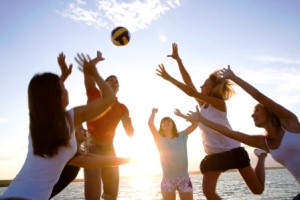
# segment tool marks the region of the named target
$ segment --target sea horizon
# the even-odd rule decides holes
[[[120,179],[140,178],[142,178],[161,177],[162,175],[161,173],[157,173],[155,174],[150,174],[134,175],[124,176],[120,176]],[[0,180],[0,187],[8,187],[10,183],[13,179],[3,179],[5,180]],[[277,166],[275,167],[265,167],[265,170],[281,169],[285,169],[285,167]],[[189,171],[189,175],[198,175],[203,174],[199,171]],[[84,178],[76,178],[76,179],[71,182],[84,182]],[[230,169],[232,170],[228,170],[224,172],[223,173],[237,172],[236,171],[238,170],[236,169]]]

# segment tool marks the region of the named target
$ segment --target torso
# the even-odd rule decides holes
[[[52,191],[53,186],[55,185],[58,180],[63,169],[67,162],[73,157],[76,152],[77,148],[74,125],[72,124],[73,128],[72,129],[70,141],[70,148],[64,147],[60,147],[58,150],[58,154],[52,158],[44,158],[33,154],[33,150],[31,138],[29,133],[29,139],[28,152],[24,163],[20,171],[17,175],[13,180],[1,198],[7,198],[11,197],[20,198],[24,198],[33,200],[48,199]],[[69,111],[73,124],[73,110]],[[68,125],[69,130],[72,128]]]
[[[159,134],[158,142],[159,146],[160,159],[163,172],[163,177],[166,178],[171,178],[188,175],[188,168],[187,147],[187,140],[186,131],[182,131],[178,133],[178,137],[172,138],[173,139],[165,137],[164,137]]]
[[[129,115],[129,111],[125,105],[117,101],[114,105],[105,115],[98,119],[92,122],[88,122],[87,124],[89,133],[93,134],[92,135],[93,142],[96,143],[99,141],[101,143],[106,143],[110,144],[113,143],[114,138],[115,134],[115,131],[120,121],[122,116],[125,114]],[[94,89],[90,89],[87,93],[88,99],[88,103],[96,99],[101,97],[101,93],[100,92],[97,88],[92,88]]]
[[[199,127],[201,132],[202,140],[204,149],[207,154],[220,153],[226,151],[228,151],[235,148],[240,147],[240,142],[237,141],[222,135],[212,130],[201,123],[199,123]],[[225,112],[220,111],[211,105],[203,104],[202,104],[200,112],[203,117],[209,120],[227,127],[227,128],[231,129],[227,116],[227,113]]]
[[[280,132],[280,135],[276,141],[272,143],[266,137],[266,144],[269,149],[271,155],[274,159],[285,167],[286,167],[289,172],[294,176],[298,183],[299,185],[300,183],[300,151],[300,134],[298,133],[292,133],[288,131],[283,128],[281,128],[283,133]]]

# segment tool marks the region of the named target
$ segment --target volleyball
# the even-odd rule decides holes
[[[119,27],[114,28],[111,33],[111,39],[114,45],[119,46],[124,46],[128,44],[130,40],[130,38],[131,36],[129,31],[124,27],[119,26]]]

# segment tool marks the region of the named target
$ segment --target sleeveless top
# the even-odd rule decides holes
[[[266,144],[269,149],[271,155],[276,161],[284,166],[294,177],[297,181],[300,186],[300,134],[298,133],[292,133],[286,130],[282,127],[281,127],[285,132],[280,145],[278,148],[273,150],[268,147],[267,139],[265,139]]]
[[[159,134],[159,140],[158,138],[160,159],[163,172],[163,178],[173,178],[181,176],[185,176],[188,175],[188,167],[187,146],[187,137],[186,132],[185,130],[178,133],[178,137],[177,137],[170,139],[171,138],[164,137]]]
[[[13,198],[20,198],[34,200],[45,200],[49,198],[53,188],[56,183],[59,179],[61,173],[64,167],[69,160],[73,157],[77,150],[77,146],[75,134],[75,129],[73,124],[74,118],[74,114],[73,109],[68,111],[70,115],[72,126],[67,122],[67,126],[69,131],[71,135],[70,142],[70,147],[59,147],[57,155],[51,158],[45,158],[33,154],[32,138],[29,133],[29,142],[27,155],[24,163],[21,169],[17,175],[12,181],[6,190],[0,198],[0,199]]]
[[[207,154],[222,153],[220,152],[228,151],[235,148],[240,147],[240,142],[237,141],[227,137],[214,131],[201,123],[199,123],[200,132],[201,132],[202,139],[204,150]],[[200,112],[203,117],[215,123],[220,124],[230,129],[232,129],[230,125],[227,117],[227,113],[217,110],[216,108],[209,104],[208,108],[204,108],[206,104],[203,104],[200,108]]]

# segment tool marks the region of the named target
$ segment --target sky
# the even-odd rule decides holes
[[[121,166],[121,176],[156,174],[161,173],[159,155],[147,124],[152,108],[159,108],[155,121],[157,127],[162,117],[169,116],[174,119],[179,130],[183,130],[190,124],[173,114],[176,107],[184,113],[195,109],[196,101],[156,74],[157,65],[163,63],[167,71],[178,80],[182,81],[176,61],[166,56],[172,52],[172,42],[178,43],[179,54],[195,85],[199,88],[211,72],[229,65],[235,73],[274,100],[300,116],[300,2],[296,0],[284,1],[280,0],[250,1],[226,0],[221,1],[189,0],[75,0],[29,1],[1,0],[0,5],[0,96],[0,179],[13,179],[22,166],[27,152],[29,125],[27,98],[28,83],[34,74],[45,72],[61,73],[56,60],[61,51],[66,55],[66,62],[74,64],[72,75],[66,80],[65,85],[69,93],[69,108],[87,103],[82,73],[78,69],[74,58],[77,53],[84,53],[94,57],[98,49],[102,52],[105,61],[97,65],[99,73],[104,78],[112,74],[117,75],[120,83],[120,90],[117,96],[120,102],[124,103],[129,109],[135,131],[133,138],[128,138],[120,122],[118,126],[114,143],[118,155],[126,157],[133,156],[138,159],[139,164],[128,164]],[[237,94],[227,101],[228,117],[233,129],[250,134],[264,134],[264,130],[254,127],[251,115],[256,101],[238,87],[235,87]],[[199,163],[205,155],[203,148],[199,128],[189,136],[188,143],[189,171],[199,171]],[[129,44],[123,47],[117,47],[111,42],[110,33],[116,26],[124,26],[131,32],[131,39]],[[251,165],[255,166],[257,159],[253,154],[253,148],[242,144],[248,152],[251,160]],[[281,166],[268,155],[266,162],[266,167]],[[84,177],[81,171],[77,178]]]

